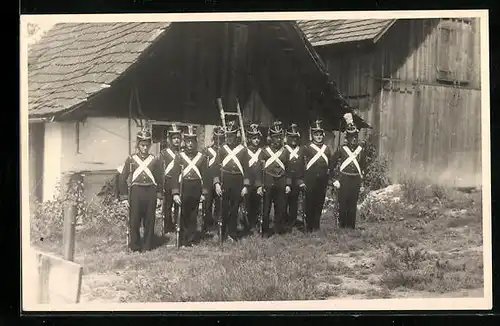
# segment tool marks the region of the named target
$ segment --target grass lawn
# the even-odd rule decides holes
[[[108,222],[104,219],[77,230],[75,261],[84,266],[81,302],[162,302],[185,301],[300,300],[340,298],[456,297],[461,296],[482,296],[483,280],[481,192],[468,194],[448,189],[431,189],[422,194],[420,189],[405,186],[401,193],[401,200],[376,200],[363,207],[358,220],[356,230],[340,230],[336,228],[331,210],[323,214],[320,232],[305,234],[295,229],[291,234],[262,239],[257,235],[250,236],[234,244],[226,243],[220,248],[215,238],[202,241],[198,246],[176,250],[173,233],[157,249],[144,253],[127,253],[123,222]],[[60,237],[54,236],[49,239],[34,238],[33,245],[43,250],[58,254],[62,253]]]

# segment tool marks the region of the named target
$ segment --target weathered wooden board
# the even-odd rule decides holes
[[[50,304],[59,303],[63,304],[74,303],[78,303],[80,298],[80,294],[83,270],[82,266],[73,262],[65,260],[59,257],[36,250],[30,250],[30,259],[32,259],[32,264],[27,264],[26,268],[30,269],[27,274],[31,276],[26,284],[27,288],[25,294],[29,294],[31,300],[38,304]]]

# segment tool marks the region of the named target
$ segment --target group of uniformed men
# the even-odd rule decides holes
[[[244,234],[252,233],[259,225],[265,236],[289,232],[296,225],[299,197],[300,192],[305,193],[305,232],[318,231],[328,184],[332,184],[338,190],[339,208],[339,228],[355,228],[357,198],[361,188],[366,159],[363,148],[358,144],[358,130],[353,123],[349,123],[346,130],[346,144],[333,153],[329,146],[324,143],[325,132],[321,121],[317,120],[310,128],[311,140],[306,144],[300,145],[301,136],[296,124],[291,124],[287,130],[283,129],[282,122],[276,120],[268,130],[268,144],[264,145],[264,138],[258,124],[252,124],[246,132],[248,143],[246,147],[238,141],[239,128],[233,121],[229,121],[226,127],[217,126],[213,133],[213,143],[202,151],[198,150],[195,126],[189,126],[184,134],[174,124],[167,134],[169,146],[161,151],[160,158],[149,153],[152,142],[151,132],[145,128],[137,134],[137,152],[127,158],[120,175],[121,185],[119,191],[120,199],[129,205],[130,250],[135,251],[152,249],[156,208],[161,205],[164,218],[163,232],[175,231],[174,217],[181,208],[180,225],[182,244],[187,247],[195,243],[199,202],[203,202],[202,234],[209,234],[216,224],[216,217],[222,216],[222,238],[236,242],[240,237],[237,227],[240,204],[245,208]],[[270,228],[270,213],[272,204],[274,208],[273,228]],[[142,221],[145,241],[141,241],[139,232]]]

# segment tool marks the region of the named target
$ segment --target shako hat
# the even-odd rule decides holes
[[[356,127],[354,123],[349,123],[351,124],[348,124],[345,131],[347,136],[353,136],[357,135],[359,131],[357,127]]]
[[[213,130],[213,136],[214,138],[219,137],[225,136],[224,135],[224,130],[222,126],[215,126],[215,128]]]
[[[235,122],[235,121],[230,120],[232,121],[228,121],[226,125],[225,134],[230,135],[234,134],[235,135],[236,135],[239,129]]]
[[[300,132],[298,130],[298,125],[292,122],[288,130],[287,131],[287,136],[290,137],[300,137]]]
[[[152,140],[152,136],[150,130],[147,129],[147,128],[143,128],[139,131],[138,132],[136,137],[137,141],[147,141],[151,142]]]
[[[274,136],[283,135],[282,122],[278,120],[275,120],[269,129],[269,134],[270,136]]]
[[[183,137],[186,139],[196,139],[197,136],[196,131],[196,127],[192,125],[188,125],[187,128],[186,132],[183,133]]]
[[[311,128],[310,128],[312,132],[324,132],[324,130],[322,126],[322,120],[318,120],[320,119],[316,120],[315,120],[311,126]]]
[[[178,128],[176,124],[172,124],[170,129],[168,130],[167,131],[167,136],[170,137],[174,136],[175,135],[179,135],[181,134],[181,130]]]
[[[253,124],[250,124],[249,129],[248,128],[247,133],[250,137],[255,136],[262,136],[262,134],[259,128],[259,125],[255,123],[251,123]]]

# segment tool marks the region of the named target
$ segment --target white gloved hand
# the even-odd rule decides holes
[[[285,194],[287,194],[291,192],[291,190],[290,186],[287,185],[285,188]]]
[[[222,189],[220,183],[216,183],[218,184],[215,184],[215,191],[218,196],[222,196]]]
[[[177,194],[173,196],[173,199],[176,204],[180,205],[181,203],[181,199],[179,195]]]
[[[244,197],[248,192],[248,190],[246,186],[244,187],[243,188],[241,192],[241,196]]]
[[[338,189],[340,188],[340,182],[337,180],[335,180],[335,182],[333,184],[334,187]]]

